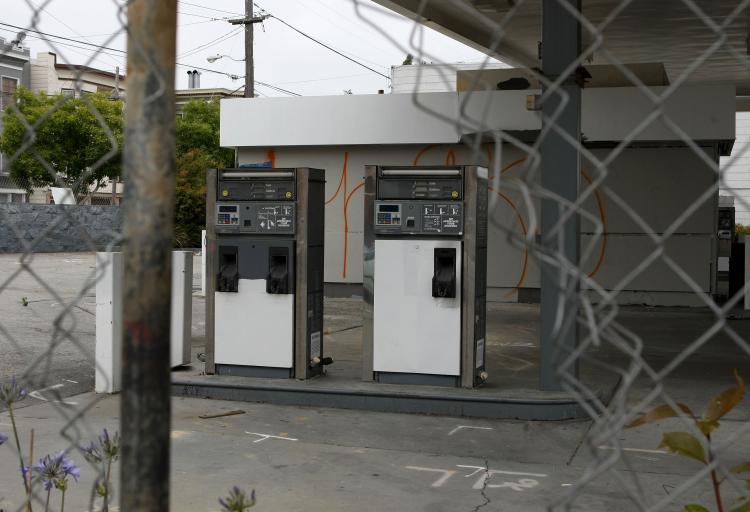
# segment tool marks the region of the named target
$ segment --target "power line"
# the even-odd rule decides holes
[[[178,58],[183,58],[193,54],[200,50],[211,46],[224,41],[238,34],[242,30],[241,26],[240,28],[234,29],[225,34],[205,43],[198,46],[181,54]]]
[[[185,5],[201,8],[207,10],[228,14],[235,16],[243,16],[245,15],[236,12],[228,11],[211,7],[201,5],[184,1],[182,0],[178,0],[178,3]]]
[[[340,51],[332,47],[297,28],[291,25],[282,19],[270,13],[254,2],[253,4],[259,9],[264,12],[270,17],[277,20],[292,30],[335,53],[354,63],[379,75],[387,79],[390,79],[390,77],[381,72],[376,70],[373,68],[346,55]]]
[[[36,33],[45,36],[67,41],[71,41],[80,45],[84,45],[95,48],[101,53],[105,50],[119,53],[126,56],[126,51],[120,49],[108,47],[84,41],[80,41],[67,37],[39,31],[34,29],[21,27],[11,24],[0,22],[0,26],[4,26],[13,28],[19,30]],[[175,62],[176,66],[187,68],[200,70],[206,72],[223,75],[233,79],[245,78],[236,75],[199,66]],[[301,96],[300,94],[263,82],[255,80],[255,83],[265,86],[283,93],[295,96]],[[65,44],[69,47],[74,45]]]

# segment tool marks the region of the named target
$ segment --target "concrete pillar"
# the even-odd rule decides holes
[[[542,110],[544,117],[543,126],[552,123],[576,141],[580,141],[581,91],[575,80],[575,73],[566,70],[581,54],[581,29],[579,19],[564,7],[564,3],[576,11],[581,12],[581,0],[543,0],[542,39],[542,73],[553,82],[566,72],[566,76],[561,86],[542,102]],[[576,347],[578,330],[576,325],[578,284],[560,265],[541,263],[540,387],[544,390],[562,390],[562,382],[557,373],[567,354]],[[580,167],[580,155],[577,143],[566,141],[561,134],[551,130],[545,136],[540,146],[541,156],[541,184],[544,189],[571,202],[576,201],[578,194]],[[572,215],[560,225],[561,216],[569,209],[555,199],[543,199],[541,213],[542,246],[576,266],[579,259],[579,221],[577,215]],[[561,103],[559,91],[567,94],[567,101],[560,114],[555,114]],[[549,117],[558,115],[552,122]],[[577,374],[577,367],[571,370]]]

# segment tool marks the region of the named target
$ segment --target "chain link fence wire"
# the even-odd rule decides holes
[[[632,431],[625,427],[652,407],[665,403],[678,413],[668,428],[688,432],[703,440],[692,416],[681,408],[682,388],[731,379],[731,363],[723,375],[701,375],[701,362],[712,360],[718,351],[730,351],[740,372],[747,378],[749,347],[741,320],[732,319],[747,290],[748,282],[723,302],[716,301],[692,271],[684,266],[669,245],[694,215],[717,200],[718,190],[730,188],[723,169],[744,156],[748,146],[736,147],[723,167],[667,112],[666,103],[678,92],[727,61],[745,73],[750,72],[744,29],[738,30],[747,17],[750,0],[721,2],[670,0],[671,9],[678,6],[685,21],[699,20],[711,43],[694,51],[694,59],[671,71],[667,87],[648,87],[607,40],[619,21],[642,7],[643,1],[625,0],[610,3],[593,18],[576,10],[572,1],[556,2],[580,23],[584,43],[578,58],[556,77],[546,76],[538,67],[524,67],[524,74],[542,87],[534,102],[557,101],[558,108],[548,116],[540,110],[542,129],[531,140],[511,131],[497,129],[484,115],[492,109],[470,107],[482,85],[478,72],[462,97],[460,116],[447,118],[430,107],[419,94],[411,95],[416,106],[465,133],[469,160],[489,166],[492,210],[506,213],[491,216],[492,225],[524,256],[524,266],[545,264],[565,277],[559,284],[560,303],[577,315],[556,317],[554,341],[575,328],[580,333],[576,347],[561,346],[557,377],[591,417],[592,427],[579,451],[583,459],[579,478],[549,504],[549,510],[574,510],[594,490],[611,484],[635,511],[679,510],[690,501],[711,495],[704,485],[712,475],[721,480],[726,497],[747,496],[746,482],[731,471],[750,428],[747,419],[734,420],[730,433],[712,439],[704,465],[684,462],[668,492],[654,493],[648,469],[624,444]],[[51,269],[37,248],[63,225],[72,226],[83,247],[92,252],[103,249],[69,208],[57,204],[55,219],[32,239],[0,208],[0,219],[24,248],[19,254],[3,255],[0,273],[0,304],[9,313],[0,318],[1,379],[6,383],[14,376],[30,393],[43,397],[64,425],[53,439],[35,439],[33,460],[29,461],[30,425],[20,425],[21,451],[12,440],[6,444],[28,466],[49,451],[61,449],[83,467],[80,485],[86,485],[90,511],[103,507],[96,488],[108,478],[102,465],[86,461],[85,450],[106,425],[94,424],[88,413],[102,401],[98,396],[72,407],[61,378],[60,363],[72,359],[82,360],[90,388],[95,367],[92,300],[101,271],[87,269],[72,295],[59,289],[61,269]],[[86,185],[87,178],[123,151],[107,122],[84,91],[85,66],[91,66],[104,50],[95,50],[83,64],[42,31],[40,23],[55,0],[25,2],[31,13],[26,28],[42,39],[61,64],[80,64],[75,73],[75,96],[60,96],[49,110],[31,120],[4,94],[5,116],[14,116],[25,128],[24,144],[14,153],[4,155],[7,169],[24,154],[32,155],[59,187],[71,187],[83,196],[78,203],[103,201]],[[657,227],[620,191],[609,185],[617,160],[638,144],[638,136],[657,122],[671,129],[676,144],[713,173],[713,182],[674,218]],[[564,88],[591,61],[612,66],[651,103],[651,110],[620,141],[602,151],[567,133],[556,124],[570,99]],[[451,82],[459,68],[426,51],[424,17],[431,6],[450,6],[491,34],[488,54],[500,53],[509,40],[509,29],[542,4],[529,0],[487,3],[458,0],[420,0],[409,42],[396,40],[376,21],[384,12],[361,0],[351,0],[358,16],[417,62],[439,62],[443,80]],[[631,284],[657,265],[675,275],[704,313],[677,350],[656,358],[661,334],[636,328],[623,303]],[[95,118],[109,141],[109,150],[98,156],[72,185],[35,145],[37,133],[65,103],[78,99]],[[156,105],[161,100],[173,103],[174,53],[159,56],[153,46],[171,34],[142,40],[142,25],[133,37],[125,12],[137,2],[115,1],[119,27],[101,46],[105,47],[124,34],[129,34],[129,52],[141,58],[140,69],[154,80],[141,92],[141,105]],[[648,252],[610,284],[601,283],[601,259],[612,237],[604,214],[605,208],[620,211],[650,245]],[[578,150],[583,163],[578,198],[573,202],[542,186],[542,143],[554,133]],[[563,251],[566,221],[573,218],[590,227],[577,261],[571,261]],[[619,376],[619,384],[611,396],[603,396],[578,365]],[[550,233],[541,233],[540,202],[553,201],[561,213]],[[48,493],[40,479],[32,479],[31,497],[34,508],[45,507]],[[167,223],[160,240],[151,239],[157,253],[144,256],[153,266],[169,248],[161,247],[172,229]],[[105,250],[110,252],[124,243],[122,232],[109,232]],[[123,158],[134,162],[149,150],[130,146]],[[13,495],[12,510],[25,511],[23,488]],[[173,123],[174,111],[162,110],[158,122]],[[138,204],[143,199],[136,188],[125,200]],[[35,295],[19,297],[19,290],[31,287]],[[0,47],[0,57],[12,54],[12,46]],[[146,480],[147,474],[134,474],[133,482]],[[665,30],[679,31],[680,25],[662,25]],[[739,193],[735,199],[747,208],[746,200]],[[489,57],[479,66],[480,72],[492,61]],[[159,15],[166,15],[170,6],[161,6]],[[418,66],[418,83],[426,69]],[[127,94],[130,98],[134,81],[129,83]],[[695,375],[681,371],[688,365]],[[671,193],[680,194],[679,182]],[[689,404],[696,411],[703,404]]]
[[[66,254],[65,268],[58,268],[59,260],[38,252],[47,240],[61,235],[74,239],[81,252],[118,251],[126,240],[119,230],[105,229],[104,239],[93,236],[74,206],[46,205],[55,211],[52,220],[39,231],[29,230],[5,209],[0,209],[0,221],[22,249],[18,254],[0,254],[0,303],[4,311],[0,319],[0,381],[5,385],[0,407],[15,424],[3,421],[2,431],[10,435],[3,448],[14,451],[18,462],[13,474],[4,474],[0,494],[0,510],[60,510],[60,490],[65,487],[70,507],[80,506],[86,496],[87,510],[107,510],[115,500],[132,510],[163,510],[168,491],[164,463],[168,458],[169,409],[151,414],[150,428],[155,420],[164,424],[150,436],[134,435],[132,424],[125,431],[121,449],[126,473],[129,465],[132,479],[124,478],[122,491],[116,475],[100,462],[107,457],[98,441],[116,441],[117,424],[100,424],[89,416],[106,395],[86,395],[71,400],[68,396],[92,389],[95,369],[107,378],[105,369],[97,366],[95,355],[95,289],[111,259],[99,259],[92,268],[89,260]],[[94,45],[83,62],[78,53],[46,34],[40,23],[50,17],[49,8],[64,8],[63,2],[25,0],[16,6],[30,12],[24,31],[12,42],[0,46],[0,58],[13,57],[22,47],[24,34],[40,39],[60,64],[72,73],[72,91],[62,91],[46,111],[27,116],[3,90],[4,124],[12,119],[23,126],[23,142],[13,154],[4,154],[4,169],[9,171],[22,156],[29,156],[45,170],[53,186],[72,189],[79,205],[113,204],[112,197],[101,197],[91,180],[106,164],[122,160],[131,180],[126,194],[133,207],[126,213],[125,230],[132,226],[139,210],[143,216],[172,210],[174,159],[168,148],[173,147],[174,99],[174,33],[177,3],[113,0],[115,19],[101,21],[117,27],[98,47]],[[55,161],[46,158],[36,143],[47,122],[69,102],[74,102],[94,117],[107,148],[99,154],[88,155],[89,163],[77,179],[69,179]],[[125,149],[89,94],[86,74],[105,53],[104,49],[120,37],[127,37],[130,76]],[[172,223],[166,222],[145,236],[131,229],[131,249],[125,249],[125,265],[134,279],[140,279],[145,269],[157,286],[170,271]],[[124,316],[132,321],[123,342],[127,343],[150,327],[156,336],[164,332],[164,321],[126,311]],[[46,424],[24,416],[23,407],[44,402],[54,413],[50,423],[63,425],[51,435]],[[134,422],[143,420],[142,404],[126,389],[133,386],[133,376],[125,374],[123,397],[130,401],[130,415]],[[128,498],[133,479],[147,482],[149,464],[165,473]],[[153,139],[161,147],[151,150],[130,139],[153,135],[156,126],[167,134]],[[155,384],[147,369],[131,360],[144,389]],[[138,446],[149,448],[153,460],[134,461]],[[172,185],[147,201],[143,192],[152,186],[162,189],[165,181]],[[152,306],[153,293],[142,289],[138,306]],[[154,356],[154,364],[165,363],[163,351],[146,351],[138,356]],[[168,375],[155,391],[168,398]],[[103,486],[109,486],[109,497],[103,500]],[[144,116],[144,109],[153,113],[149,119]],[[150,313],[163,315],[163,307]],[[122,101],[117,93],[110,101]],[[46,463],[42,459],[47,454],[53,455]],[[153,176],[144,178],[143,172],[152,172]],[[155,221],[143,223],[147,230]],[[143,240],[157,244],[148,248]],[[137,164],[145,171],[132,171]],[[18,428],[18,438],[9,432]],[[149,486],[160,486],[157,494]],[[100,449],[92,453],[92,443]],[[154,201],[163,203],[154,209]]]
[[[630,511],[682,510],[687,503],[702,503],[714,511],[714,489],[719,482],[725,499],[724,510],[746,510],[748,493],[746,479],[730,470],[746,452],[750,422],[745,414],[734,414],[727,429],[708,441],[692,415],[700,413],[704,394],[733,384],[733,368],[746,378],[750,374],[748,332],[737,312],[742,306],[748,282],[725,300],[717,300],[670,242],[685,239],[684,228],[695,215],[708,213],[714,226],[720,188],[732,193],[724,170],[747,154],[747,144],[735,144],[729,160],[720,167],[719,158],[668,113],[666,105],[676,94],[695,83],[720,82],[722,70],[732,70],[735,81],[750,78],[745,21],[749,13],[749,1],[717,2],[681,0],[653,3],[631,0],[615,2],[584,2],[580,11],[572,0],[487,2],[456,0],[423,0],[409,4],[414,21],[409,41],[395,39],[379,22],[389,11],[360,0],[351,0],[358,17],[416,62],[432,64],[417,66],[412,103],[437,120],[455,125],[458,132],[473,134],[464,138],[465,162],[489,166],[491,226],[524,257],[524,273],[528,265],[552,268],[563,277],[555,283],[559,301],[552,338],[560,362],[555,377],[588,413],[593,423],[575,457],[584,461],[578,479],[549,501],[548,510],[575,510],[605,488],[614,502],[598,501],[601,510],[623,497]],[[543,128],[532,138],[519,136],[516,131],[497,129],[498,123],[487,118],[493,98],[481,94],[487,87],[481,76],[495,56],[521,42],[512,39],[525,27],[541,40],[542,8],[555,7],[578,21],[583,41],[579,55],[557,76],[544,75],[544,64],[520,66],[518,75],[528,78],[530,103],[538,107],[548,101],[558,106],[554,111],[537,110]],[[696,194],[684,191],[678,175],[664,194],[681,195],[685,206],[674,218],[651,220],[641,201],[634,205],[632,192],[611,185],[618,160],[639,145],[639,135],[659,122],[674,135],[671,143],[650,146],[656,151],[678,147],[711,175],[710,185]],[[560,116],[571,99],[564,85],[581,80],[580,70],[593,63],[609,65],[650,102],[649,111],[616,143],[601,149],[559,126]],[[454,119],[433,109],[419,90],[429,71],[430,86],[437,79],[452,86],[463,68],[431,54],[425,44],[426,25],[453,21],[436,19],[435,12],[455,14],[489,41],[487,55],[461,96],[460,114]],[[627,447],[635,431],[627,427],[642,414],[665,403],[676,418],[647,427],[653,453],[666,454],[667,447],[656,447],[663,431],[684,431],[694,436],[705,456],[703,465],[687,458],[673,462],[680,477],[656,491],[647,450]],[[669,68],[669,83],[663,87],[650,87],[629,65],[627,48],[623,48],[622,20],[628,20],[632,45],[642,45],[638,31],[665,46],[650,47],[651,58],[641,58],[641,63],[676,57],[667,44],[692,37],[691,60]],[[579,151],[581,177],[577,199],[572,201],[542,185],[543,143],[554,134]],[[696,309],[627,308],[634,282],[656,267],[678,282]],[[603,257],[612,247],[613,230],[607,224],[607,213],[622,214],[638,237],[648,241],[648,251],[631,261],[619,258],[622,271],[613,278],[602,278]],[[580,240],[579,260],[571,260],[564,252],[565,223],[571,218],[587,228]],[[579,366],[618,376],[620,382],[611,396],[602,395],[587,371],[578,371]],[[560,213],[549,233],[541,233],[540,203],[552,200]],[[664,345],[672,322],[690,322],[676,345]],[[642,328],[633,318],[662,321],[662,331]],[[580,332],[574,348],[558,342],[573,330]],[[689,404],[694,413],[682,409],[687,391],[702,402]],[[644,193],[657,200],[647,183],[640,183]],[[746,199],[738,192],[735,201],[746,209]]]

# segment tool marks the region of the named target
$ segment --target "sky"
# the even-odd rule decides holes
[[[257,0],[255,13],[266,12],[273,16],[254,26],[255,79],[304,96],[344,94],[345,89],[355,94],[372,94],[381,89],[389,92],[389,81],[375,72],[389,76],[391,65],[400,65],[408,53],[423,54],[422,60],[436,63],[483,62],[485,55],[428,28],[422,27],[368,0]],[[91,66],[113,72],[117,66],[125,68],[125,55],[111,50],[98,54],[88,43],[124,50],[126,45],[119,18],[121,0],[5,0],[1,23],[31,28],[34,11],[38,10],[37,30],[76,41],[55,40],[52,44],[29,31],[24,44],[31,48],[32,56],[47,51],[57,53],[59,62]],[[243,79],[233,80],[227,75],[244,76],[244,63],[231,60],[244,58],[244,29],[229,24],[226,19],[241,16],[245,0],[178,0],[178,31],[177,62],[186,65],[176,69],[177,88],[187,88],[187,71],[193,66],[206,67],[218,73],[202,72],[201,87],[221,87],[235,90],[243,85]],[[372,69],[367,69],[319,45],[285,25],[281,20]],[[256,91],[261,96],[283,96],[287,94],[257,84]],[[0,36],[8,40],[14,39],[18,29],[0,24]],[[212,64],[205,59],[216,54],[228,55]]]

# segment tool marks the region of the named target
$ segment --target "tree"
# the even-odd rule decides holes
[[[413,63],[413,57],[411,54],[407,54],[407,55],[404,61],[403,60],[403,65],[412,65]]]
[[[27,123],[33,126],[41,119],[40,124],[30,133],[11,105],[5,109],[3,120],[3,132],[0,136],[0,151],[11,157],[21,151],[11,164],[11,176],[20,185],[29,190],[34,187],[55,186],[61,182],[77,194],[87,193],[90,186],[99,183],[105,178],[118,178],[121,171],[121,151],[123,139],[123,102],[118,100],[112,100],[104,93],[91,94],[82,99],[33,93],[20,87],[15,94],[17,108]],[[55,175],[45,167],[36,155],[48,163]],[[100,114],[104,124],[94,115],[94,109]],[[33,138],[33,142],[29,147],[25,147]]]
[[[182,116],[178,118],[176,130],[177,138],[177,168],[175,210],[175,245],[180,246],[195,247],[200,245],[200,232],[205,228],[206,170],[215,167],[227,167],[232,165],[234,157],[233,150],[219,147],[219,101],[210,101],[192,100],[183,107]]]
[[[177,155],[179,156],[195,149],[201,149],[215,161],[217,165],[224,166],[232,165],[233,159],[233,150],[226,148],[221,148],[219,144],[220,110],[218,101],[191,100],[184,105],[182,112],[182,116],[177,119],[176,131],[177,141]]]

